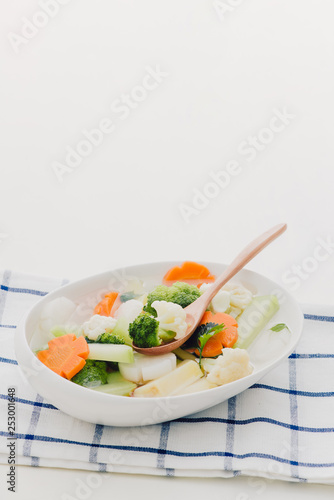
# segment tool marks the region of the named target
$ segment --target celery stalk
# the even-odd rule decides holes
[[[279,303],[277,297],[274,295],[269,295],[267,296],[263,296],[255,297],[251,303],[238,318],[238,339],[233,348],[247,349],[270,320],[279,309]]]
[[[88,359],[113,362],[133,363],[134,360],[133,349],[129,346],[121,344],[108,344],[91,343],[89,346],[89,352]]]
[[[92,389],[101,392],[115,395],[124,396],[128,396],[137,386],[136,384],[125,379],[122,376],[119,372],[113,372],[108,375],[108,380],[107,384],[101,385]]]

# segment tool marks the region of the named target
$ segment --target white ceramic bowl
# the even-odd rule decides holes
[[[117,289],[122,283],[132,277],[143,279],[147,284],[149,289],[161,282],[162,278],[169,268],[180,263],[174,262],[158,263],[139,265],[95,275],[59,288],[41,299],[29,312],[18,327],[15,338],[15,346],[18,363],[32,387],[48,401],[64,412],[79,419],[94,423],[117,426],[135,426],[148,425],[176,419],[211,407],[241,392],[257,382],[284,359],[288,357],[294,349],[301,335],[303,322],[303,315],[295,299],[287,292],[274,282],[254,272],[243,270],[231,281],[239,281],[259,295],[276,294],[280,302],[280,309],[270,324],[287,323],[291,331],[285,345],[268,360],[262,358],[262,362],[254,363],[254,371],[251,375],[226,385],[198,393],[180,396],[160,398],[135,398],[109,395],[82,387],[59,376],[49,369],[38,360],[32,351],[31,344],[39,319],[42,308],[50,301],[60,296],[64,296],[79,303],[85,298],[88,310],[91,306],[87,297],[94,297],[97,304],[97,294],[103,290]],[[204,263],[216,275],[222,272],[226,266],[221,263]],[[44,344],[49,339],[44,339]]]

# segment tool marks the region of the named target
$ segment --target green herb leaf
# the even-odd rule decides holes
[[[210,333],[211,332],[215,333],[219,331],[222,331],[226,328],[223,322],[222,324],[218,325],[215,326],[210,329]]]
[[[200,350],[204,350],[203,349],[207,342],[213,335],[215,333],[211,332],[213,333],[207,333],[200,336],[198,340],[199,344]]]
[[[221,331],[226,328],[225,327],[225,326],[222,322],[222,324],[213,326],[207,332],[203,334],[198,337],[199,351],[200,354],[199,359],[199,365],[201,369],[201,363],[203,350],[205,346],[208,341],[217,331]]]
[[[269,329],[275,332],[279,332],[283,330],[284,329],[286,329],[291,333],[290,329],[288,327],[285,323],[281,323],[276,325]]]

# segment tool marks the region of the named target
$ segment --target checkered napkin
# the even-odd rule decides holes
[[[305,481],[334,484],[334,348],[333,309],[316,306],[305,308],[305,328],[296,352],[251,388],[225,402],[205,411],[168,423],[138,428],[121,428],[96,425],[77,420],[63,413],[33,391],[18,368],[14,352],[15,328],[22,315],[44,295],[62,284],[60,280],[41,278],[5,271],[0,274],[0,412],[3,417],[7,414],[8,387],[16,386],[17,440],[17,464],[105,471],[177,476],[228,477],[242,474],[294,481]],[[7,441],[8,433],[6,418],[1,418],[0,439],[0,463],[7,463],[8,455]]]

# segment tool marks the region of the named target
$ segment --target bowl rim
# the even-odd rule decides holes
[[[124,402],[137,401],[131,405],[140,405],[145,404],[149,405],[152,401],[159,402],[165,402],[171,398],[176,401],[182,399],[193,399],[204,393],[208,392],[217,394],[224,391],[226,387],[232,388],[240,383],[240,381],[247,381],[253,377],[259,380],[269,371],[273,369],[292,353],[300,339],[303,330],[304,316],[300,307],[296,299],[283,287],[274,281],[262,274],[252,270],[244,268],[230,281],[237,280],[240,273],[252,276],[256,276],[264,279],[276,289],[283,291],[289,302],[293,304],[295,310],[299,316],[299,332],[294,332],[295,340],[276,360],[244,377],[224,385],[207,390],[186,394],[145,398],[128,397],[100,392],[75,384],[69,380],[58,375],[42,363],[36,356],[30,346],[27,339],[27,322],[30,316],[41,303],[51,301],[54,295],[58,295],[61,290],[68,288],[75,287],[81,283],[91,280],[99,279],[110,274],[125,270],[142,267],[142,268],[154,265],[161,266],[166,266],[180,265],[180,261],[155,261],[144,263],[136,264],[129,266],[125,266],[94,274],[72,281],[53,290],[42,297],[23,315],[17,327],[15,334],[15,354],[20,368],[28,363],[37,363],[38,368],[38,375],[49,379],[51,383],[55,383],[63,387],[67,394],[80,391],[82,395],[87,395],[87,390],[90,390],[90,397],[103,402],[115,400]],[[198,260],[197,262],[207,266],[218,266],[227,267],[227,265],[221,262],[205,261]],[[48,396],[41,394],[48,400],[50,400]],[[29,383],[29,377],[26,377]]]

